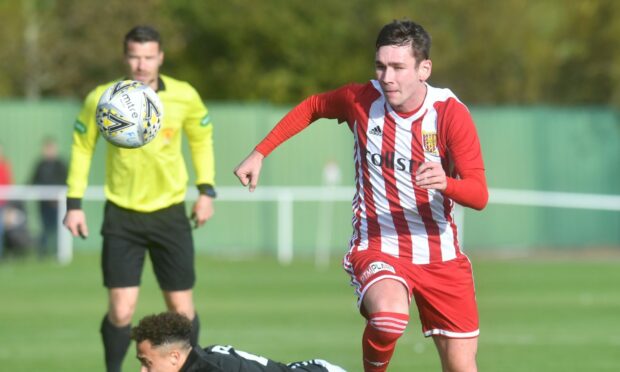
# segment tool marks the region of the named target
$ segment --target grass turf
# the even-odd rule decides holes
[[[620,289],[620,263],[616,260],[494,260],[473,258],[481,320],[481,333],[478,358],[480,371],[616,371],[620,363]],[[360,339],[364,324],[356,309],[352,288],[348,286],[348,278],[336,262],[324,270],[317,270],[310,261],[296,261],[289,266],[279,266],[272,257],[238,261],[206,256],[197,256],[198,282],[195,289],[195,300],[202,325],[201,344],[223,343],[284,362],[319,357],[340,365],[350,371],[361,371]],[[69,266],[32,260],[0,262],[0,366],[6,371],[71,371],[104,370],[98,328],[106,306],[106,291],[101,285],[98,253],[81,251]],[[440,367],[432,341],[422,337],[416,314],[412,313],[409,328],[398,344],[390,371],[439,371]],[[143,283],[136,318],[163,310],[163,300],[148,265],[143,275]],[[132,344],[124,365],[126,371],[139,370]]]

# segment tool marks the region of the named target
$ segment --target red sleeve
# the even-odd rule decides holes
[[[0,185],[11,185],[12,183],[12,176],[11,167],[9,163],[0,161]]]
[[[321,118],[337,119],[342,122],[347,120],[347,102],[350,96],[350,86],[345,86],[336,90],[311,96],[300,103],[281,119],[265,138],[256,146],[256,150],[266,157],[277,147],[281,144],[307,127],[313,122]]]
[[[470,208],[481,210],[486,206],[488,199],[488,191],[485,177],[484,170],[473,170],[469,171],[465,171],[460,177],[460,179],[449,177],[447,179],[447,187],[443,193],[457,203]]]
[[[488,201],[488,191],[480,143],[474,123],[468,110],[462,103],[455,99],[450,99],[446,106],[443,118],[445,141],[448,156],[454,167],[453,171],[447,179],[447,187],[443,193],[456,202],[464,206],[479,210],[483,209]]]

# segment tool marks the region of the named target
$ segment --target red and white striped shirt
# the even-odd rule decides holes
[[[440,262],[453,259],[461,255],[453,213],[454,202],[480,210],[486,205],[488,195],[479,140],[469,111],[450,90],[428,87],[424,103],[415,112],[404,114],[395,112],[385,99],[378,82],[373,80],[365,84],[351,84],[333,91],[309,97],[285,116],[255,149],[266,156],[280,144],[319,118],[330,118],[347,123],[354,136],[354,155],[356,192],[353,201],[353,233],[350,243],[350,251],[377,250],[419,264]],[[446,172],[448,185],[444,191],[422,189],[415,185],[415,172],[423,162],[439,162]]]

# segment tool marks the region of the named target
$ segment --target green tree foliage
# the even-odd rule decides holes
[[[81,0],[0,0],[0,96],[55,97],[81,97],[97,83],[121,76],[125,71],[122,64],[122,37],[129,28],[137,24],[152,24],[162,31],[166,56],[164,72],[191,81],[206,99],[284,103],[296,102],[310,94],[331,89],[351,81],[364,82],[373,76],[374,43],[379,27],[394,19],[408,18],[423,24],[433,36],[431,85],[451,87],[465,102],[472,104],[585,104],[620,105],[620,22],[614,22],[620,15],[620,2],[612,0],[467,0],[385,0],[381,1],[359,0],[338,1],[328,0],[177,0],[107,1]]]

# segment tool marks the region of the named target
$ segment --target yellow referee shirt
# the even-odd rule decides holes
[[[195,185],[207,185],[214,186],[214,161],[212,137],[213,128],[207,109],[196,90],[190,84],[160,74],[158,94],[165,109],[161,128],[155,139],[143,147],[135,149],[127,149],[114,146],[106,141],[105,188],[106,199],[121,207],[142,212],[151,212],[182,202],[185,198],[188,180],[188,174],[182,152],[181,131],[187,136],[196,176]],[[101,95],[114,81],[96,88],[88,94],[74,126],[72,153],[67,181],[68,187],[68,199],[81,199],[87,186],[89,171],[94,150],[99,134],[95,118],[96,106]]]

